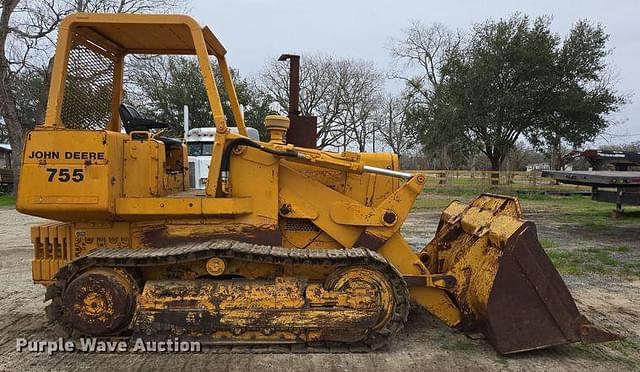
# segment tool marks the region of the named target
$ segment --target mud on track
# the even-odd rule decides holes
[[[44,287],[32,285],[30,261],[32,253],[28,227],[44,220],[18,214],[14,209],[0,209],[0,234],[2,238],[0,268],[0,370],[150,370],[185,371],[207,369],[238,371],[292,370],[353,371],[413,371],[459,369],[470,370],[511,370],[515,371],[546,370],[588,370],[611,371],[640,369],[640,279],[625,279],[594,275],[576,277],[565,276],[566,281],[583,313],[595,322],[627,336],[627,340],[606,345],[570,345],[505,357],[498,356],[483,340],[471,340],[454,330],[447,328],[426,312],[414,308],[409,318],[408,325],[390,346],[383,350],[365,354],[235,354],[199,353],[194,354],[122,353],[107,354],[59,353],[52,356],[36,353],[16,352],[16,338],[23,337],[33,340],[55,340],[56,336],[46,322],[44,312]],[[405,225],[404,231],[411,244],[417,248],[425,244],[435,231],[439,211],[413,212]],[[556,229],[545,229],[548,216],[537,214],[530,217],[538,224],[541,238],[550,237],[557,241],[579,241],[570,228]],[[616,245],[624,240],[629,248],[640,251],[640,226],[625,237],[616,237]],[[598,242],[597,237],[587,236],[591,245],[609,245],[609,241]]]

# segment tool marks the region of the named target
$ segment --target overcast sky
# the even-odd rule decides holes
[[[473,24],[489,19],[505,18],[517,11],[532,16],[553,15],[552,29],[564,36],[577,19],[586,19],[603,24],[610,35],[609,47],[613,49],[608,61],[619,79],[618,90],[631,96],[631,102],[615,115],[616,125],[607,131],[613,135],[596,141],[600,144],[609,141],[613,143],[640,141],[640,18],[640,0],[529,0],[525,1],[503,0],[453,0],[447,1],[393,0],[389,1],[319,0],[312,1],[294,0],[261,1],[257,0],[192,0],[191,13],[202,24],[208,25],[227,48],[229,64],[239,69],[243,76],[251,76],[261,68],[269,57],[277,57],[282,51],[299,54],[321,52],[338,56],[372,60],[380,69],[389,69],[390,58],[385,47],[392,37],[400,37],[403,30],[413,18],[426,24],[436,22],[442,23],[454,29],[469,30]]]

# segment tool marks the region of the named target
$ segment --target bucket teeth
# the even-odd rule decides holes
[[[580,336],[580,342],[587,344],[598,343],[622,339],[622,336],[608,331],[598,327],[589,321],[586,317],[582,317],[582,321],[579,326]]]
[[[495,348],[503,354],[580,341],[587,343],[610,341],[620,337],[595,326],[580,314],[566,285],[539,243],[535,226],[532,222],[524,221],[519,203],[515,198],[484,194],[466,205],[456,201],[447,207],[443,213],[435,238],[425,247],[420,256],[422,260],[432,273],[452,275],[456,278],[456,285],[450,292],[463,314],[465,330],[469,332],[481,331]]]

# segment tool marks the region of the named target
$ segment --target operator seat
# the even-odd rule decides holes
[[[144,118],[137,109],[130,105],[122,103],[119,107],[119,111],[120,117],[123,123],[123,126],[127,134],[128,134],[134,131],[144,131],[148,132],[152,129],[162,129],[170,127],[167,124]],[[167,148],[174,148],[182,146],[182,141],[172,138],[159,136],[154,138],[164,143]]]
[[[167,124],[158,122],[153,120],[144,118],[134,107],[123,103],[119,107],[119,113],[125,130],[127,134],[133,131],[148,131],[152,129],[161,129],[168,128]]]

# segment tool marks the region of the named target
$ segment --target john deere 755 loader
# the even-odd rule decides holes
[[[226,50],[210,30],[187,16],[76,14],[66,17],[60,27],[45,122],[27,135],[16,206],[21,212],[58,221],[32,227],[34,282],[46,285],[47,315],[68,337],[101,336],[179,337],[224,344],[336,344],[381,347],[403,328],[411,303],[421,306],[448,325],[467,332],[480,333],[502,354],[566,343],[607,341],[615,337],[591,324],[579,312],[567,288],[539,244],[534,224],[524,221],[516,198],[483,194],[467,205],[455,201],[444,210],[435,238],[418,254],[412,250],[399,231],[425,182],[425,175],[400,172],[397,155],[385,153],[328,152],[286,143],[289,118],[271,115],[264,120],[271,140],[262,142],[249,139],[225,56]],[[142,117],[135,108],[123,104],[123,73],[126,55],[193,54],[198,60],[216,130],[206,190],[190,190],[186,146],[181,141],[161,136],[165,124]],[[238,130],[235,134],[227,126],[209,57],[216,57]]]

